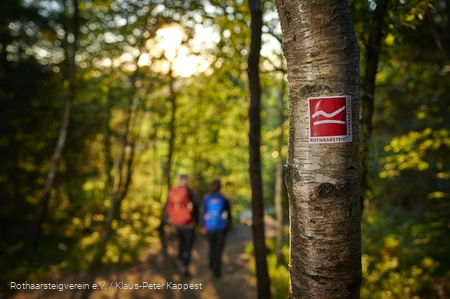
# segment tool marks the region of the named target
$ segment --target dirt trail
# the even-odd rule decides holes
[[[228,236],[224,254],[222,277],[218,279],[214,278],[207,265],[208,261],[207,252],[208,248],[206,240],[203,236],[198,236],[194,248],[191,266],[192,278],[180,277],[176,261],[176,243],[174,239],[169,240],[168,257],[165,261],[161,251],[160,243],[153,244],[140,260],[131,266],[109,271],[103,271],[98,275],[96,282],[98,286],[104,285],[104,290],[93,290],[89,298],[137,298],[172,299],[222,299],[229,298],[250,299],[257,298],[256,291],[256,281],[249,269],[250,256],[244,252],[244,248],[251,240],[251,230],[247,225],[237,224]],[[12,298],[18,299],[25,298],[78,298],[82,291],[59,290],[33,291],[27,290],[15,294]],[[143,282],[161,284],[163,289],[143,289],[127,290],[125,285],[120,285],[120,281],[127,285],[135,284],[142,285]],[[51,281],[62,283],[81,283],[84,276],[67,275]],[[194,284],[198,289],[184,291],[173,289],[174,284]]]

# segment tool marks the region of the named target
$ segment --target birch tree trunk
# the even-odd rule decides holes
[[[71,115],[72,106],[74,101],[76,92],[75,81],[75,72],[76,64],[75,59],[77,47],[78,35],[78,29],[79,13],[78,0],[73,0],[73,5],[74,11],[72,17],[72,31],[74,38],[71,46],[67,51],[69,59],[69,72],[68,76],[69,80],[69,91],[64,110],[62,123],[56,146],[51,160],[50,169],[48,173],[44,190],[39,202],[37,214],[33,230],[34,231],[33,242],[33,246],[37,247],[40,241],[42,224],[44,221],[48,208],[48,204],[50,197],[50,192],[53,186],[56,175],[58,165],[61,158],[66,141]]]
[[[286,180],[290,205],[290,298],[359,298],[361,279],[361,250],[359,181],[359,145],[358,110],[359,52],[347,1],[327,0],[320,1],[298,0],[277,0],[276,3],[281,23],[284,53],[287,61],[289,92],[289,141]],[[343,96],[350,96],[351,100],[346,110],[351,109],[351,127],[353,138],[351,142],[325,143],[310,143],[308,98],[322,96]]]
[[[259,73],[259,66],[261,45],[262,25],[262,12],[260,0],[249,0],[249,6],[251,13],[251,40],[250,51],[248,59],[248,71],[250,98],[249,117],[250,126],[249,133],[250,172],[252,195],[252,228],[257,280],[257,288],[258,298],[271,298],[270,289],[270,281],[267,267],[265,237],[264,212],[261,167],[261,157],[260,153],[261,141],[261,89]]]

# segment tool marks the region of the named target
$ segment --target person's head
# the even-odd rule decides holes
[[[189,182],[189,178],[188,175],[183,174],[183,175],[180,176],[179,181],[179,185],[182,186],[187,186]]]
[[[221,183],[219,179],[216,179],[211,182],[209,188],[211,193],[212,192],[219,192],[221,188]]]

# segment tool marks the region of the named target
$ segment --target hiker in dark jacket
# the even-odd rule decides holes
[[[221,276],[222,253],[224,248],[226,236],[231,227],[231,208],[229,200],[220,192],[221,186],[220,180],[213,180],[210,185],[210,192],[204,196],[202,207],[203,207],[201,220],[202,220],[201,228],[202,233],[206,233],[209,243],[209,266],[216,278]]]
[[[191,253],[195,240],[195,229],[199,221],[199,206],[194,191],[188,187],[189,179],[188,175],[181,175],[179,179],[179,186],[172,188],[169,192],[168,199],[165,208],[165,216],[167,222],[175,226],[179,243],[178,252],[178,257],[183,265],[182,274],[185,276],[190,276],[189,267],[191,257]]]

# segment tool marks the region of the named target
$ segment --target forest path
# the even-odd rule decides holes
[[[198,235],[193,249],[190,270],[193,275],[189,278],[182,277],[176,262],[176,249],[177,243],[174,237],[170,237],[168,241],[168,256],[164,259],[160,242],[154,242],[135,264],[125,267],[108,270],[102,270],[98,275],[96,281],[99,289],[102,284],[105,289],[92,291],[89,298],[134,298],[171,299],[222,299],[229,298],[250,299],[257,298],[255,277],[250,271],[250,255],[244,252],[245,247],[251,240],[251,227],[241,224],[236,224],[227,237],[224,253],[222,277],[218,279],[214,277],[208,267],[208,243],[204,236]],[[73,291],[43,290],[37,291],[27,290],[16,293],[12,298],[18,299],[27,298],[66,298],[75,299],[79,297],[82,291]],[[51,283],[82,283],[84,276],[80,275],[63,275],[56,279],[52,279]],[[136,284],[142,285],[144,281],[149,284],[161,284],[162,289],[126,289],[125,284],[131,285]],[[192,284],[199,289],[177,290],[173,288],[175,284]],[[268,228],[269,234],[274,231],[270,224]]]

